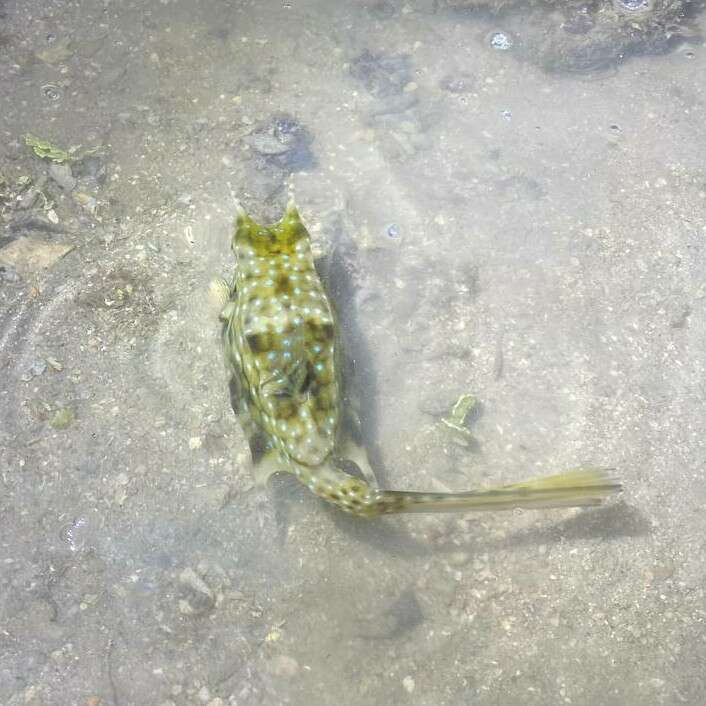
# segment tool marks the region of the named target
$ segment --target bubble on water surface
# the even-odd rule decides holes
[[[55,84],[49,83],[41,87],[42,94],[48,99],[52,101],[57,101],[61,99],[63,93],[62,88]]]
[[[512,48],[513,44],[513,40],[507,33],[500,31],[492,33],[489,41],[491,48],[500,51],[506,51]]]

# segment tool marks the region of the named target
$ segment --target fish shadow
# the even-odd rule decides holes
[[[537,544],[546,544],[564,542],[570,543],[598,539],[609,541],[630,537],[646,536],[652,532],[653,525],[640,510],[621,500],[609,505],[591,509],[574,516],[545,527],[537,527],[516,532],[497,542],[497,546],[503,548],[511,548]]]
[[[575,516],[541,527],[534,527],[514,532],[500,539],[480,535],[472,541],[472,550],[504,549],[509,550],[526,546],[557,543],[580,543],[587,540],[616,540],[628,537],[644,536],[652,532],[654,525],[638,510],[622,500],[607,506],[588,509]],[[329,507],[321,501],[324,511],[328,513],[337,528],[352,539],[385,554],[399,558],[409,558],[442,555],[470,548],[452,537],[448,541],[432,544],[416,539],[406,529],[391,518],[365,520],[345,515],[335,508]]]

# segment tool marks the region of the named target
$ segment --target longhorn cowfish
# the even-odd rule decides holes
[[[604,469],[583,468],[523,482],[456,493],[398,491],[378,489],[364,450],[345,422],[341,347],[335,312],[316,269],[309,235],[292,201],[279,222],[260,226],[239,205],[232,242],[236,270],[230,284],[220,279],[211,286],[221,301],[222,338],[230,381],[231,402],[249,442],[255,472],[262,480],[279,471],[292,473],[315,494],[355,516],[372,517],[388,513],[498,510],[596,505],[622,488]]]

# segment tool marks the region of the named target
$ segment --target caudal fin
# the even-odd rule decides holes
[[[610,474],[611,469],[579,468],[559,474],[517,483],[458,493],[436,493],[393,491],[377,491],[375,501],[370,504],[376,510],[370,514],[425,512],[479,511],[495,511],[522,508],[532,509],[599,505],[609,496],[622,490],[622,484]]]

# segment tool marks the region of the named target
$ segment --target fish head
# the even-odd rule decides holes
[[[290,201],[281,220],[276,223],[268,225],[261,225],[248,216],[242,207],[238,206],[232,248],[237,258],[252,256],[269,257],[293,254],[309,248],[310,235],[301,221],[299,214],[294,203]]]

